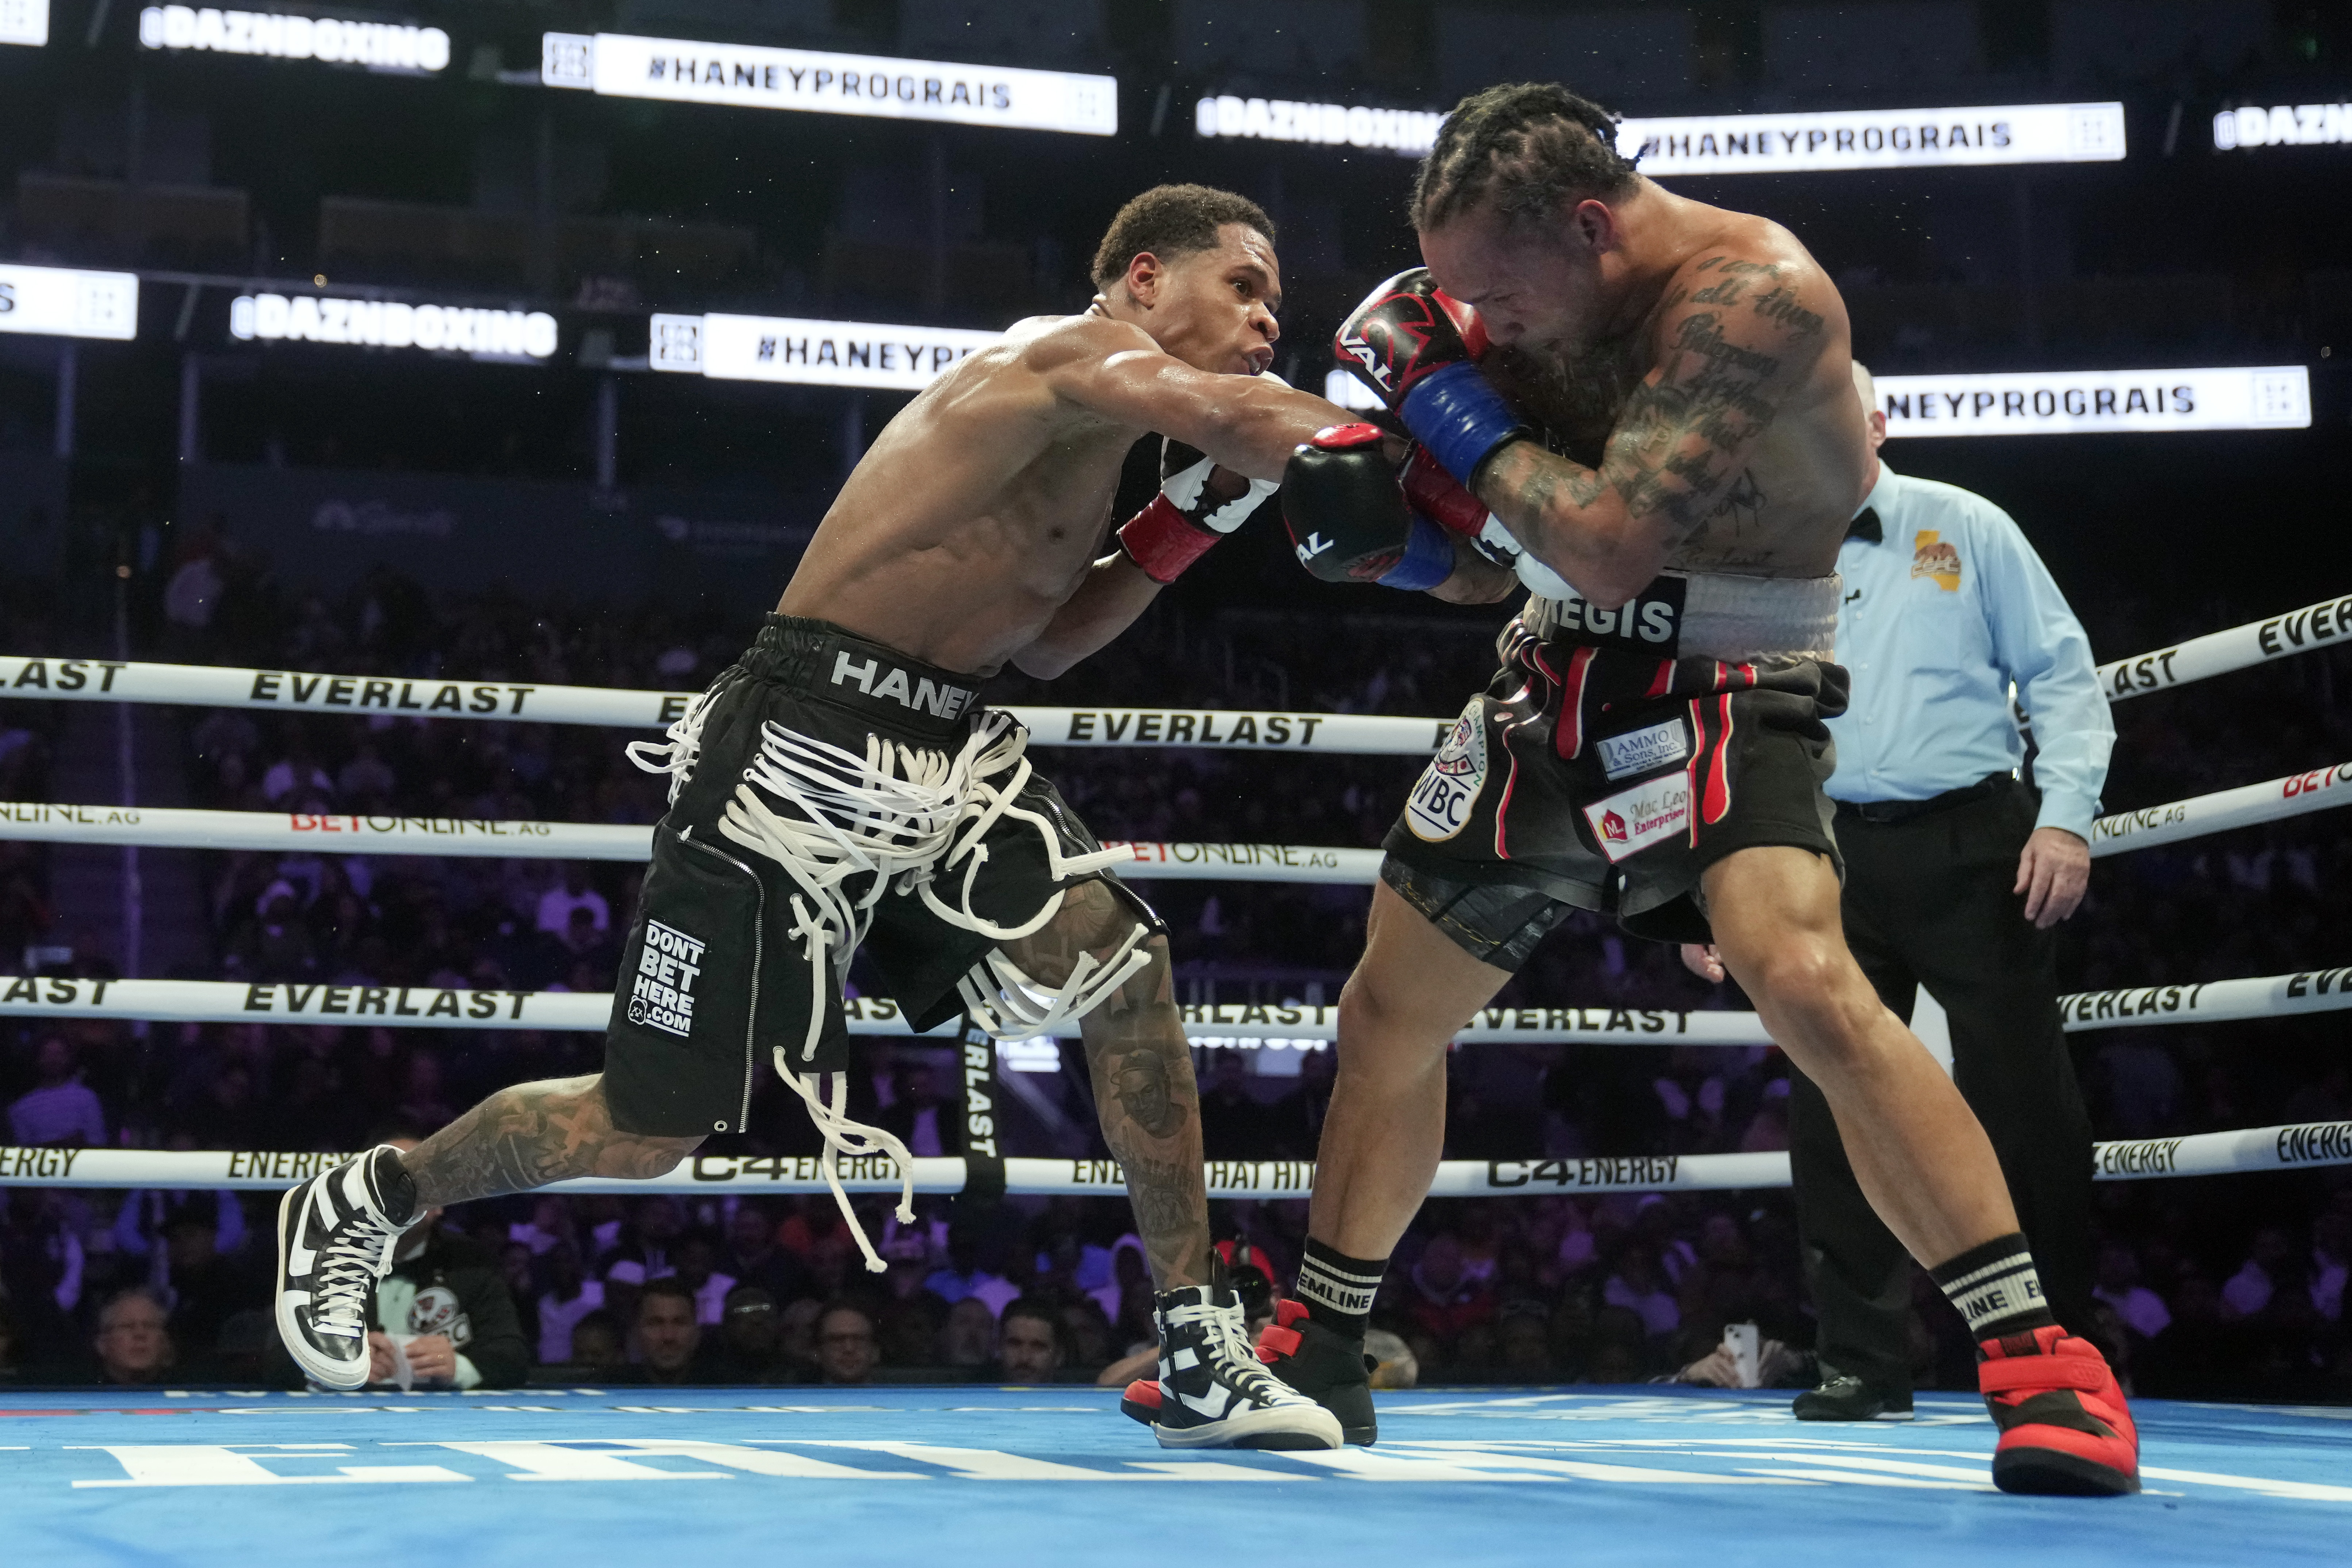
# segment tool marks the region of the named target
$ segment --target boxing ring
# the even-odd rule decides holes
[[[1994,1435],[1975,1397],[1924,1394],[1911,1426],[1799,1427],[1782,1393],[1676,1389],[1420,1391],[1382,1395],[1380,1446],[1323,1454],[1163,1454],[1115,1415],[1111,1390],[1053,1388],[534,1389],[470,1395],[142,1391],[134,1397],[0,1392],[0,1536],[41,1563],[143,1557],[194,1563],[253,1562],[257,1543],[369,1539],[381,1557],[438,1552],[488,1564],[634,1550],[773,1550],[780,1528],[820,1559],[1027,1563],[1172,1550],[1164,1538],[1247,1540],[1369,1563],[1466,1559],[1496,1563],[1701,1560],[1780,1564],[1847,1550],[1907,1563],[1982,1563],[1987,1552],[2168,1563],[2328,1552],[2352,1520],[2352,1411],[2138,1403],[2147,1492],[2110,1503],[1994,1497],[1985,1462]],[[680,717],[692,694],[0,656],[7,697],[653,728]],[[644,861],[648,827],[0,803],[0,837],[132,847]],[[601,1032],[609,995],[415,987],[23,977],[0,980],[0,1016]],[[1425,755],[1453,720],[1207,710],[1013,708],[1040,745]],[[1726,1190],[1786,1186],[1786,1153],[1446,1161],[1433,1196]],[[338,1156],[257,1152],[0,1148],[0,1186],[280,1189]],[[2261,1020],[2352,1008],[2350,968],[2125,988],[2063,998],[2067,1030]],[[2100,1180],[2140,1180],[2352,1165],[2352,1122],[2318,1122],[2097,1144]],[[1463,1048],[1513,1042],[1749,1047],[1771,1043],[1752,1013],[1560,1005],[1491,1007],[1458,1037]],[[2091,853],[2116,855],[2352,804],[2352,762],[2099,819]],[[2111,700],[2158,692],[2352,639],[2350,596],[2101,667]],[[1127,877],[1369,886],[1377,850],[1290,845],[1134,844]],[[917,1192],[1120,1195],[1114,1162],[1003,1157],[916,1160]],[[701,1155],[653,1183],[564,1183],[556,1191],[792,1194],[826,1190],[816,1158]],[[1334,1037],[1336,1008],[1286,1004],[1188,1007],[1195,1045],[1318,1048]],[[1311,1162],[1223,1161],[1206,1171],[1212,1197],[1297,1199],[1312,1189]],[[1186,1482],[1181,1513],[1161,1514],[1103,1482]],[[911,1037],[887,1001],[856,1000],[853,1033]],[[874,1159],[843,1163],[851,1191],[897,1191],[896,1169]],[[995,1047],[946,1029],[933,1034],[988,1083]]]

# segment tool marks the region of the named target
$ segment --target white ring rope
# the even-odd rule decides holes
[[[1790,1186],[1790,1158],[1785,1152],[1444,1161],[1428,1193],[1433,1197],[1540,1195],[1562,1193],[1735,1191]],[[0,1147],[0,1186],[278,1190],[317,1174],[344,1157],[341,1154]],[[2095,1143],[2095,1179],[2114,1181],[2301,1170],[2352,1163],[2352,1121],[2335,1121]],[[818,1156],[696,1155],[666,1175],[645,1180],[583,1179],[557,1183],[543,1190],[555,1194],[813,1194],[831,1190],[830,1175],[849,1192],[892,1193],[901,1189],[901,1172],[888,1156],[870,1155],[841,1162],[834,1173]],[[1005,1193],[1024,1195],[1118,1195],[1124,1174],[1115,1160],[1005,1159]],[[1315,1164],[1305,1161],[1214,1161],[1203,1168],[1211,1198],[1299,1199],[1312,1192]],[[967,1166],[961,1157],[919,1157],[908,1162],[915,1192],[942,1195],[963,1190]]]
[[[652,830],[645,826],[377,816],[251,813],[173,808],[0,803],[0,837],[98,846],[644,862],[651,854]],[[2099,857],[2158,846],[2352,804],[2352,762],[2100,818],[2094,823],[2090,854]],[[1369,885],[1378,880],[1382,850],[1311,846],[1110,841],[1102,864],[1129,879]],[[1056,875],[1077,875],[1092,868],[1093,861],[1063,861],[1055,850]],[[966,832],[961,841],[976,845],[979,835]],[[1132,860],[1110,858],[1123,849]]]
[[[129,702],[658,728],[683,719],[697,693],[439,679],[358,677],[216,666],[0,655],[0,693],[11,698]],[[1033,731],[1033,744],[1062,746],[1181,746],[1360,754],[1426,754],[1437,748],[1454,720],[1263,710],[1018,706],[1004,709]],[[2352,595],[2346,595],[2100,666],[2097,674],[2112,701],[2163,690],[2352,639]]]
[[[156,1021],[602,1032],[610,1018],[613,998],[607,994],[277,983],[0,977],[0,1016]],[[2159,1024],[2203,1024],[2282,1017],[2352,1008],[2352,967],[2186,984],[2135,987],[2063,995],[2058,999],[2065,1030],[2079,1032]],[[1455,1038],[1467,1046],[1512,1043],[1751,1047],[1773,1044],[1756,1014],[1743,1011],[1524,1006],[1486,1008]],[[1339,1009],[1331,1005],[1231,1003],[1181,1007],[1188,1035],[1211,1046],[1250,1041],[1329,1042],[1336,1038]],[[913,1033],[897,1005],[886,998],[852,998],[845,1004],[849,1034],[903,1037]],[[1055,1021],[1037,1032],[1076,1038],[1075,1018]],[[926,1037],[952,1039],[953,1030],[943,1025]]]

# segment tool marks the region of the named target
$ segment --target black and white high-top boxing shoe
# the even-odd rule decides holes
[[[1317,1403],[1289,1387],[1263,1365],[1249,1340],[1240,1298],[1229,1288],[1198,1285],[1162,1291],[1155,1299],[1155,1316],[1160,1342],[1159,1404],[1152,1427],[1162,1447],[1236,1447],[1267,1449],[1328,1449],[1341,1447],[1339,1421]]]
[[[281,1200],[278,1231],[278,1288],[274,1315],[282,1341],[299,1367],[315,1382],[335,1389],[356,1389],[366,1383],[370,1362],[364,1310],[373,1287],[389,1272],[401,1235],[418,1218],[415,1190],[394,1147],[381,1144],[289,1191]]]

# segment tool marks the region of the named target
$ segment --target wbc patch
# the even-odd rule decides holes
[[[1683,763],[1692,752],[1688,729],[1683,718],[1675,716],[1644,728],[1619,735],[1598,738],[1593,746],[1610,782]]]
[[[1582,807],[1600,849],[1612,864],[1686,830],[1691,816],[1691,784],[1686,771],[1662,776]]]
[[[694,992],[706,943],[649,918],[628,1004],[627,1019],[683,1037],[690,1035],[696,998]]]
[[[1455,837],[1466,824],[1484,783],[1487,767],[1486,733],[1482,699],[1474,697],[1463,710],[1442,746],[1411,792],[1406,807],[1406,823],[1412,835],[1426,841],[1442,842]]]

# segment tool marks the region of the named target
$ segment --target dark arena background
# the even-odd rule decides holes
[[[820,1563],[1100,1563],[1222,1549],[1372,1563],[2126,1562],[2328,1558],[2352,1526],[2352,13],[2315,0],[421,0],[234,11],[98,0],[0,0],[0,1557],[30,1565],[781,1555]],[[1836,283],[1888,422],[1887,466],[1980,493],[2013,516],[2086,628],[2117,729],[2082,908],[2058,929],[2065,1037],[2091,1117],[2096,1338],[2140,1419],[2144,1492],[2109,1500],[2001,1496],[1969,1332],[1922,1271],[1906,1308],[1915,1421],[1800,1425],[1789,1402],[1825,1376],[1790,1183],[1790,1066],[1743,996],[1590,913],[1568,917],[1445,1058],[1444,1161],[1372,1307],[1381,1442],[1322,1452],[1163,1451],[1117,1404],[1155,1339],[1151,1283],[1076,1035],[913,1034],[866,965],[853,969],[851,1110],[912,1150],[913,1223],[887,1158],[843,1168],[887,1270],[868,1272],[826,1186],[804,1108],[764,1071],[749,1119],[669,1175],[462,1204],[437,1220],[466,1290],[467,1378],[309,1389],[272,1326],[277,1194],[397,1128],[425,1135],[504,1085],[593,1073],[665,781],[626,762],[737,656],[868,445],[931,376],[1024,317],[1084,310],[1094,246],[1126,197],[1164,180],[1240,191],[1278,226],[1282,376],[1357,407],[1377,406],[1332,361],[1333,330],[1373,284],[1421,260],[1405,203],[1444,111],[1482,87],[1556,79],[1623,116],[1620,145],[1668,190],[1787,225]],[[1464,700],[1486,684],[1508,608],[1314,580],[1269,503],[1107,648],[1055,679],[995,679],[1045,768],[1166,921],[1199,1082],[1213,1227],[1281,1296],[1292,1290],[1380,842]],[[1129,455],[1114,521],[1155,493],[1157,438]],[[1940,1008],[1922,991],[1917,1032],[1950,1058]]]

